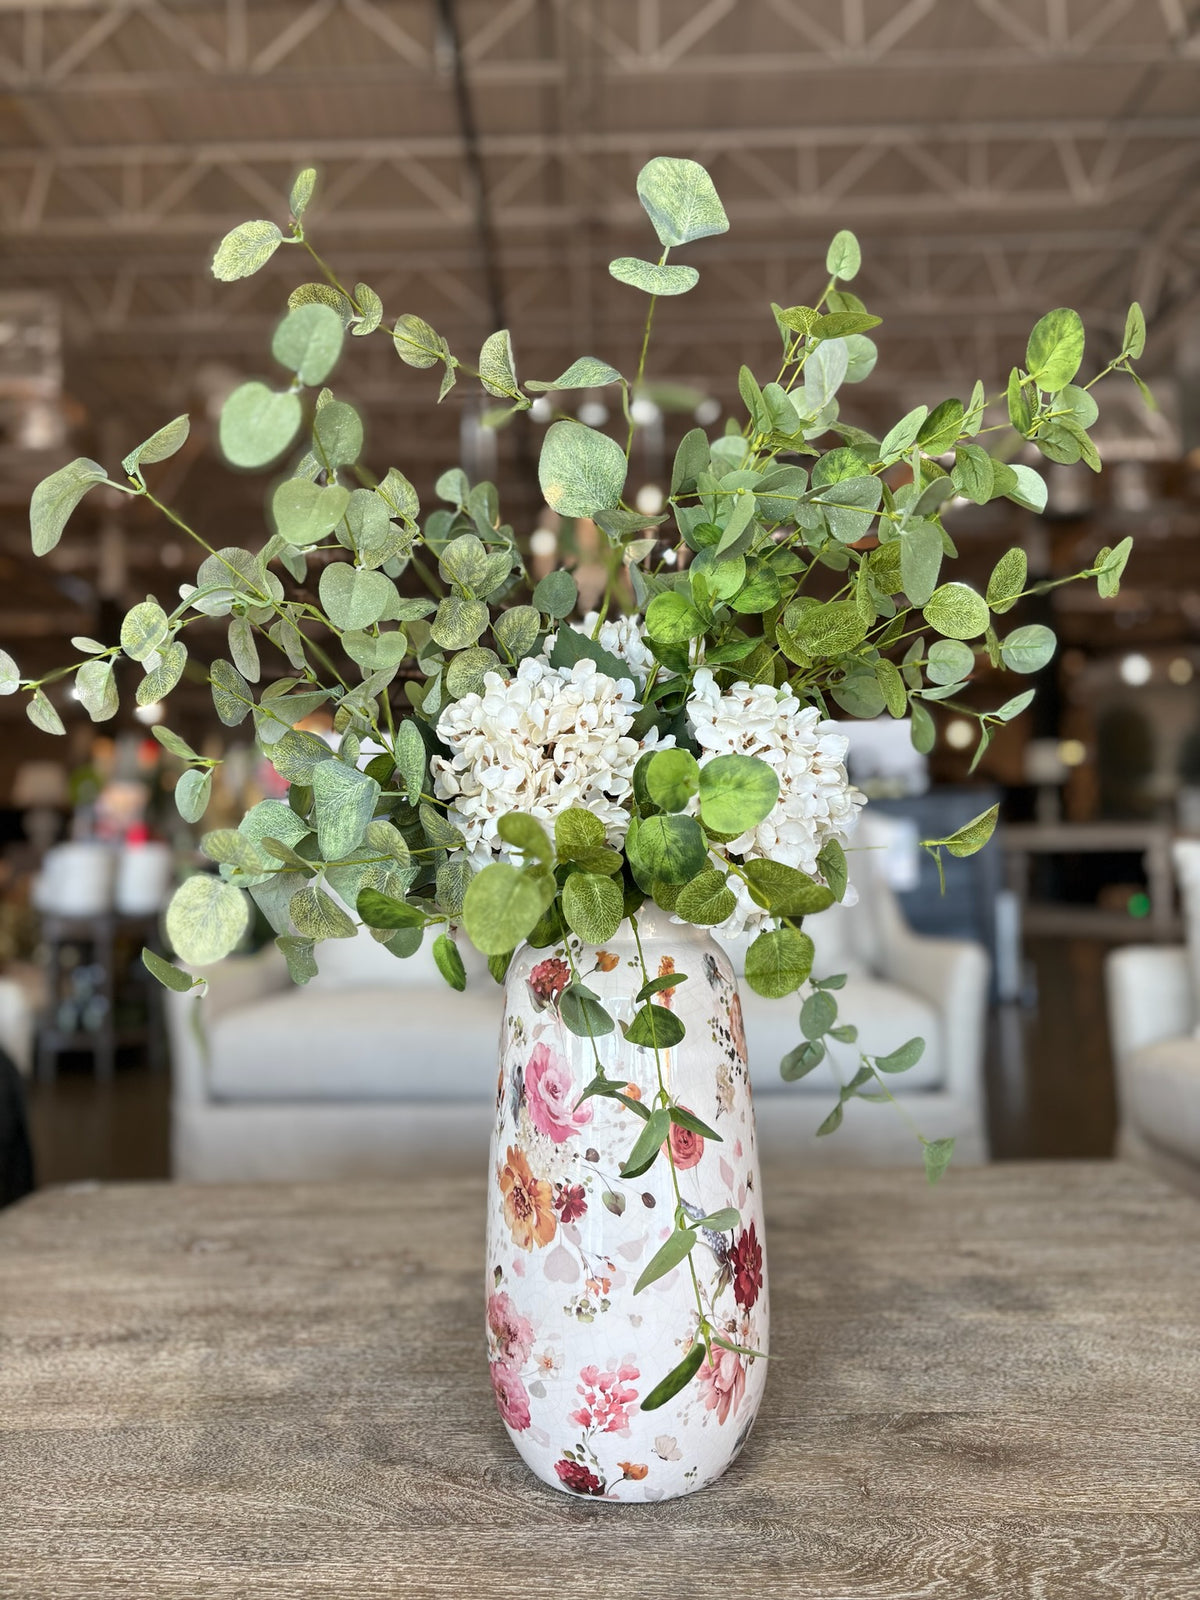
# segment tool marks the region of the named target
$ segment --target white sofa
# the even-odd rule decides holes
[[[210,970],[207,997],[167,996],[173,1064],[173,1171],[180,1180],[213,1181],[388,1176],[458,1163],[477,1169],[485,1160],[494,1104],[501,991],[461,940],[471,976],[466,993],[453,994],[438,975],[426,950],[400,961],[363,934],[322,947],[319,977],[295,990],[275,949]],[[849,972],[839,998],[842,1021],[857,1023],[863,1048],[882,1055],[918,1033],[928,1041],[922,1062],[889,1084],[928,1138],[956,1135],[960,1161],[986,1159],[982,1091],[982,1058],[988,970],[986,953],[973,943],[919,937],[907,927],[887,887],[859,869],[860,903],[808,921],[818,949],[816,973]],[[891,1106],[852,1102],[838,1133],[820,1141],[811,1137],[836,1101],[836,1079],[828,1063],[794,1085],[779,1079],[779,1059],[800,1040],[797,1000],[765,1001],[742,987],[745,1022],[763,1153],[807,1163],[911,1162],[918,1157],[912,1130]],[[834,1046],[833,1055],[844,1079],[857,1067],[857,1046]]]
[[[1107,992],[1119,1111],[1118,1154],[1148,1163],[1163,1175],[1200,1195],[1200,982],[1200,842],[1176,841],[1174,857],[1188,924],[1189,944],[1182,946],[1128,946],[1112,952],[1107,959]]]

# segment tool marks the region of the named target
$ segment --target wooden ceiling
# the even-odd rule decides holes
[[[0,446],[0,636],[41,641],[85,626],[102,600],[116,605],[187,578],[190,557],[161,525],[94,497],[54,565],[31,569],[22,509],[33,481],[70,454],[94,453],[111,466],[147,432],[183,409],[195,419],[189,451],[161,471],[169,493],[221,543],[252,542],[266,480],[229,477],[213,457],[209,417],[232,382],[268,367],[265,343],[303,264],[285,249],[258,278],[221,286],[207,272],[214,242],[247,216],[285,217],[288,185],[302,164],[322,172],[309,230],[342,274],[375,286],[389,315],[418,312],[467,359],[501,321],[512,329],[521,374],[549,379],[583,351],[632,367],[645,301],[607,275],[609,258],[647,252],[653,239],[633,193],[637,169],[654,153],[692,155],[710,167],[731,217],[730,233],[687,249],[701,284],[658,310],[652,374],[735,406],[738,363],[763,366],[778,348],[767,303],[803,301],[822,280],[825,244],[839,226],[859,233],[865,264],[855,287],[883,318],[876,375],[845,407],[852,420],[883,424],[915,403],[1004,379],[1038,313],[1060,303],[1082,311],[1099,362],[1115,347],[1128,300],[1141,298],[1150,323],[1149,367],[1165,405],[1158,419],[1118,402],[1103,419],[1108,457],[1178,455],[1181,395],[1200,360],[1192,330],[1200,300],[1200,15],[1184,0],[444,0],[0,0],[0,331],[36,303],[62,339],[59,353],[42,346],[60,441]],[[474,431],[479,406],[463,385],[434,413],[432,375],[408,370],[381,339],[344,360],[338,387],[365,407],[376,464],[403,466],[424,492]],[[497,437],[495,471],[519,520],[533,518],[536,424]],[[647,432],[636,466],[652,478],[691,411]],[[1180,556],[1155,560],[1152,583],[1179,611]]]

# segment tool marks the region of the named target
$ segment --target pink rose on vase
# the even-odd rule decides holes
[[[553,1054],[545,1044],[538,1044],[532,1052],[525,1070],[525,1094],[531,1120],[535,1129],[557,1143],[563,1143],[593,1119],[592,1107],[588,1100],[576,1106],[578,1096],[570,1071],[562,1058]]]
[[[528,1358],[534,1339],[534,1331],[531,1323],[514,1309],[507,1293],[501,1291],[492,1293],[488,1298],[487,1315],[488,1325],[503,1360],[519,1366]]]
[[[530,1426],[531,1418],[528,1393],[516,1369],[506,1362],[498,1361],[491,1364],[490,1373],[492,1385],[500,1414],[507,1425],[521,1432]]]
[[[711,1355],[698,1370],[697,1379],[706,1409],[716,1410],[718,1423],[723,1424],[731,1414],[735,1414],[745,1393],[745,1368],[736,1352],[714,1345]]]

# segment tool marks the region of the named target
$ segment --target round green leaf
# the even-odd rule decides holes
[[[328,893],[310,884],[294,892],[289,901],[289,912],[291,920],[300,934],[318,940],[329,938],[353,938],[356,933],[356,926],[352,919]]]
[[[412,314],[403,314],[396,321],[393,332],[393,340],[398,354],[405,363],[413,367],[423,369],[432,367],[445,358],[446,352],[445,342],[427,322]]]
[[[660,644],[680,643],[701,636],[706,630],[705,620],[684,595],[673,591],[668,591],[657,595],[650,601],[645,620],[647,635]]]
[[[123,619],[120,636],[123,652],[135,661],[143,661],[163,644],[167,636],[169,621],[161,606],[153,600],[148,600],[133,607]]]
[[[509,812],[500,818],[497,824],[497,832],[500,838],[524,854],[551,866],[555,859],[555,849],[546,831],[535,818],[520,812]]]
[[[244,223],[233,229],[223,238],[214,255],[211,271],[218,280],[228,282],[252,275],[270,260],[282,242],[282,232],[275,223],[265,220],[252,220]]]
[[[221,960],[233,950],[244,934],[249,924],[249,903],[244,893],[219,877],[204,872],[188,878],[174,893],[166,914],[166,932],[178,956],[189,965],[207,965]]]
[[[314,452],[328,471],[357,462],[363,446],[363,429],[361,419],[352,406],[340,401],[331,401],[319,406],[314,419],[313,430]]]
[[[661,880],[669,884],[686,884],[703,869],[707,860],[707,848],[702,830],[694,819],[676,814],[643,818],[636,832],[636,851],[651,880]]]
[[[490,614],[487,605],[482,601],[464,598],[451,594],[441,601],[431,627],[431,636],[435,644],[446,650],[461,650],[472,646],[487,628]]]
[[[688,292],[698,282],[699,274],[695,268],[685,265],[652,263],[639,258],[623,257],[612,260],[609,264],[610,275],[618,281],[640,289],[649,294],[657,296],[674,296]]]
[[[578,598],[578,589],[576,581],[572,574],[562,569],[556,569],[542,578],[533,591],[533,605],[538,612],[557,620],[567,617],[574,608]]]
[[[381,572],[359,569],[345,562],[335,562],[323,570],[319,582],[319,593],[321,604],[330,620],[336,627],[351,630],[362,630],[381,620],[389,610],[395,598],[395,585]]]
[[[359,308],[359,316],[351,331],[355,336],[364,337],[374,332],[381,324],[383,313],[383,302],[375,290],[361,282],[357,282],[354,291],[354,299]]]
[[[781,998],[795,991],[810,975],[813,957],[813,941],[805,934],[788,927],[761,933],[746,951],[745,970],[746,981],[755,992],[769,998]]]
[[[106,659],[91,659],[81,665],[76,675],[75,684],[77,696],[93,722],[108,720],[119,711],[119,696],[114,677],[112,660]]]
[[[834,902],[835,896],[832,890],[799,870],[771,860],[757,859],[746,862],[743,870],[750,884],[753,897],[774,915],[782,917],[800,917],[825,910]]]
[[[653,803],[668,812],[681,812],[699,788],[699,768],[695,757],[688,751],[681,749],[667,749],[655,753],[647,764],[645,778],[647,791]]]
[[[276,329],[272,342],[272,354],[285,368],[293,372],[302,384],[312,386],[323,382],[335,365],[341,352],[344,334],[342,318],[328,306],[318,303],[309,303],[291,310]]]
[[[959,640],[968,640],[982,635],[989,625],[989,610],[984,598],[964,584],[955,582],[942,585],[933,594],[923,610],[923,615],[928,624],[944,637]]]
[[[16,692],[20,685],[20,672],[17,664],[13,657],[6,651],[0,649],[0,696],[5,696]],[[77,649],[81,647],[78,638],[71,641]],[[98,650],[102,650],[106,647],[100,646]]]
[[[617,505],[625,483],[627,466],[623,450],[612,438],[573,420],[562,420],[551,425],[544,439],[539,462],[539,480],[546,503],[563,516],[588,517]]]
[[[850,281],[855,277],[861,267],[861,251],[856,236],[848,230],[841,230],[835,234],[827,251],[826,269],[832,277],[845,281]]]
[[[198,823],[206,812],[211,794],[212,771],[189,768],[179,778],[174,791],[175,804],[180,816],[189,823]]]
[[[940,685],[955,683],[968,677],[975,667],[975,652],[967,645],[955,639],[944,639],[936,642],[930,649],[926,671],[930,682]]]
[[[41,731],[53,735],[60,736],[65,734],[65,728],[59,713],[42,688],[37,688],[26,706],[26,714],[29,721]]]
[[[671,247],[727,231],[729,222],[710,176],[700,164],[690,159],[660,156],[652,159],[641,169],[637,181],[638,196],[662,244]]]
[[[611,877],[583,872],[573,872],[567,878],[562,891],[563,914],[569,926],[587,945],[601,945],[613,937],[621,925],[624,915],[624,898],[621,886]]]
[[[547,905],[542,885],[532,873],[505,863],[496,863],[484,868],[469,884],[463,906],[463,923],[472,942],[484,955],[501,955],[513,950],[533,929]]]
[[[350,498],[350,491],[338,484],[322,486],[305,478],[293,478],[280,483],[272,498],[272,511],[278,533],[290,546],[305,547],[318,543],[335,529],[345,514]]]
[[[1057,641],[1051,629],[1042,624],[1030,624],[1016,629],[1001,643],[1001,655],[1004,665],[1010,670],[1026,675],[1035,673],[1047,665],[1053,656]]]
[[[1068,385],[1079,370],[1084,350],[1085,338],[1083,323],[1078,313],[1068,308],[1059,308],[1046,314],[1036,323],[1029,337],[1026,355],[1026,368],[1041,390],[1054,393]]]
[[[249,469],[265,467],[277,459],[294,440],[302,419],[302,407],[297,394],[274,392],[261,382],[253,381],[241,385],[229,396],[222,409],[218,430],[220,447],[227,461],[233,466]]]
[[[779,780],[774,770],[759,757],[731,754],[716,757],[701,768],[699,779],[700,813],[704,825],[718,833],[735,836],[754,828],[769,815],[778,800]]]
[[[737,907],[736,895],[729,889],[726,874],[711,868],[700,873],[680,889],[675,906],[675,914],[696,926],[714,926],[726,920]]]

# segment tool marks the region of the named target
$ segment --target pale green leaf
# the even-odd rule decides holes
[[[693,160],[661,156],[652,159],[640,170],[637,182],[638,196],[662,244],[671,247],[728,231],[729,221],[707,170]]]
[[[293,393],[273,391],[261,382],[251,381],[236,388],[222,407],[218,430],[219,443],[226,460],[235,467],[254,469],[270,465],[291,445],[301,424],[302,409],[299,397]]]
[[[93,722],[108,720],[119,711],[119,696],[115,681],[112,661],[108,659],[92,659],[82,664],[76,673],[75,682],[77,696]]]
[[[337,483],[323,486],[304,478],[290,478],[281,483],[272,496],[272,512],[278,534],[292,547],[307,547],[318,543],[335,529],[345,514],[350,498],[350,491]]]
[[[1082,360],[1085,338],[1083,323],[1077,312],[1067,308],[1059,308],[1044,315],[1033,328],[1028,341],[1025,366],[1042,391],[1056,392],[1070,383],[1077,373]]]
[[[506,328],[488,336],[480,350],[479,371],[480,382],[489,394],[501,398],[519,398],[519,390],[517,381],[510,333]]]
[[[320,763],[313,773],[314,813],[320,851],[325,860],[336,860],[350,855],[362,841],[380,795],[380,786],[373,778],[338,759]]]
[[[141,466],[156,463],[171,457],[180,449],[187,439],[190,431],[190,418],[184,413],[164,425],[124,458],[122,465],[127,475],[141,480]]]
[[[848,230],[843,229],[836,233],[828,249],[826,259],[826,269],[832,277],[845,281],[850,281],[856,276],[861,266],[861,250],[856,236]]]
[[[539,463],[539,481],[547,503],[560,514],[571,517],[588,517],[617,505],[625,483],[627,468],[624,452],[614,439],[574,420],[563,420],[550,425],[543,442]]]
[[[211,267],[213,275],[220,281],[229,282],[253,275],[272,258],[282,241],[281,231],[275,223],[265,220],[247,221],[233,229],[223,238],[214,255]]]
[[[221,960],[237,946],[249,926],[249,903],[241,890],[217,876],[206,873],[198,873],[186,879],[174,893],[166,914],[166,932],[177,955],[189,965],[207,965]]]
[[[632,257],[620,257],[609,262],[609,273],[616,280],[655,296],[675,296],[688,292],[698,282],[699,274],[695,268],[686,265],[658,264]]]
[[[586,356],[577,359],[560,377],[552,381],[527,380],[525,388],[534,392],[547,392],[601,387],[623,381],[622,376],[614,367],[594,357]]]
[[[302,385],[313,386],[322,383],[335,366],[342,349],[344,333],[342,317],[326,305],[312,303],[290,310],[276,330],[272,342],[272,354],[279,363],[294,373]]]
[[[98,483],[108,481],[105,469],[90,458],[77,458],[41,481],[34,490],[30,505],[30,525],[33,551],[36,556],[43,556],[56,547],[68,519],[85,494]]]

